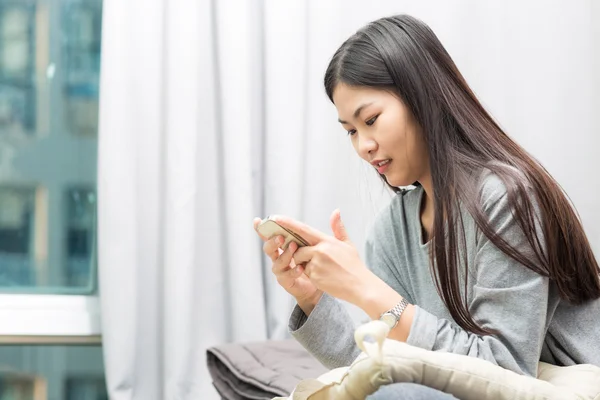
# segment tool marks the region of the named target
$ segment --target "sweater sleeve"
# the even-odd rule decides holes
[[[296,304],[289,321],[289,330],[292,336],[311,354],[326,367],[331,369],[350,365],[360,353],[354,339],[355,326],[351,317],[340,301],[324,293],[308,318],[300,307]]]
[[[326,367],[333,368],[350,365],[360,353],[354,339],[355,325],[351,317],[341,302],[324,292],[320,300],[309,316],[307,317],[300,307],[296,304],[289,321],[289,330],[292,336],[300,343],[318,360]],[[391,220],[389,215],[379,214],[377,222],[367,235],[365,249],[365,257],[366,265],[377,275],[386,282],[393,281],[399,283],[399,280],[393,277],[394,269],[392,259],[389,255],[389,246],[382,244],[378,237],[388,231]],[[401,290],[401,296],[407,296],[406,290]]]

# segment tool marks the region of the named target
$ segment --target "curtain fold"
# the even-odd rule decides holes
[[[267,340],[267,322],[264,292],[265,276],[258,239],[252,229],[251,221],[256,212],[254,201],[256,168],[252,156],[252,140],[261,126],[251,122],[252,117],[263,112],[252,85],[260,70],[252,50],[260,38],[248,11],[257,5],[249,0],[235,15],[225,11],[225,3],[146,0],[126,2],[107,2],[105,9],[99,163],[99,253],[106,373],[111,399],[207,399],[215,397],[205,366],[205,349],[212,345],[234,341]]]

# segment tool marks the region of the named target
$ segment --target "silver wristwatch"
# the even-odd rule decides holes
[[[379,320],[385,323],[392,329],[397,326],[401,316],[404,311],[409,304],[405,298],[402,298],[402,300],[390,310],[381,314]]]

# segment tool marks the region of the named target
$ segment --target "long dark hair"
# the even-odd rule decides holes
[[[480,327],[470,314],[467,304],[467,270],[460,272],[461,250],[466,246],[463,222],[459,205],[463,205],[486,237],[503,252],[525,266],[555,283],[562,298],[573,304],[580,304],[600,297],[600,270],[578,217],[562,189],[542,166],[499,127],[480,103],[432,30],[418,19],[404,14],[377,20],[364,27],[343,43],[334,55],[326,72],[324,83],[329,98],[333,101],[333,92],[337,84],[372,87],[393,91],[409,109],[420,126],[428,149],[433,186],[434,218],[430,262],[438,292],[455,321],[463,328],[477,334],[491,334],[495,331]],[[486,169],[496,174],[506,186],[508,200],[514,216],[534,253],[526,254],[511,245],[491,227],[478,196],[480,188],[476,175]],[[461,274],[464,289],[461,299]]]

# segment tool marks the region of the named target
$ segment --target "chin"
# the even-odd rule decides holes
[[[395,187],[399,187],[413,185],[414,181],[409,182],[407,179],[403,179],[397,176],[392,175],[390,176],[386,176],[385,178],[389,184]]]
[[[412,185],[415,181],[413,178],[413,180],[402,177],[392,175],[390,176],[386,176],[386,179],[388,183],[392,186],[397,187],[403,187]]]

